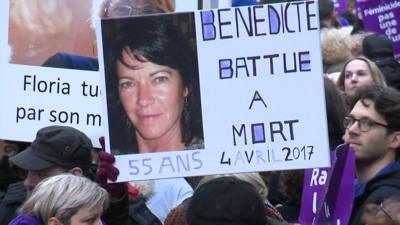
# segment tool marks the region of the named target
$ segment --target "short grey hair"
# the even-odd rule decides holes
[[[100,187],[99,185],[85,177],[77,176],[69,174],[60,174],[62,175],[53,176],[43,180],[35,188],[32,194],[22,207],[22,213],[37,217],[42,224],[47,224],[48,218],[55,217],[65,224],[69,224],[71,217],[81,209],[85,208],[91,210],[101,207],[103,207],[103,212],[108,207],[109,199],[107,191]]]

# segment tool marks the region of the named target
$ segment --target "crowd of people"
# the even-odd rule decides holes
[[[208,176],[112,183],[118,179],[119,171],[114,165],[115,157],[104,151],[104,137],[99,137],[101,149],[94,148],[92,142],[86,134],[73,127],[53,125],[38,130],[35,138],[31,143],[3,140],[0,145],[0,225],[103,225],[249,225],[294,224],[299,223],[304,170],[296,170],[273,172],[226,174]],[[364,31],[362,18],[355,16],[350,9],[343,15],[336,15],[332,0],[319,0],[319,13],[323,72],[330,148],[333,152],[336,146],[346,143],[355,153],[354,201],[348,225],[367,224],[400,224],[400,64],[394,57],[394,43],[384,35]],[[118,114],[125,121],[113,129],[120,129],[127,124],[133,140],[123,140],[123,144],[116,149],[131,145],[139,152],[152,152],[201,148],[204,144],[200,118],[196,113],[198,93],[196,87],[198,80],[196,59],[192,51],[193,43],[185,39],[176,27],[157,21],[145,20],[141,22],[152,28],[138,35],[118,23],[115,28],[117,42],[110,42],[110,73],[119,109]],[[174,11],[174,0],[106,0],[101,4],[100,17],[105,18]],[[49,58],[43,65],[47,66],[94,70],[98,69],[97,59],[59,53]],[[278,2],[277,1],[233,1],[234,6]],[[176,58],[167,56],[172,51],[177,52]],[[149,106],[156,111],[144,114]],[[120,137],[116,136],[115,142],[121,142]],[[178,42],[183,48],[176,48]]]

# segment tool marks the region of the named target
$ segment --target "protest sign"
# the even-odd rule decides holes
[[[353,150],[349,150],[348,145],[340,145],[336,150],[331,152],[331,168],[315,168],[305,170],[301,210],[299,220],[301,224],[307,225],[322,224],[332,224],[336,225],[347,224],[351,215],[354,196],[355,164],[355,156]]]
[[[335,11],[338,15],[339,14],[343,13],[347,11],[347,1],[345,0],[333,0]]]
[[[99,86],[99,76],[98,71],[56,68],[70,64],[70,68],[76,65],[73,63],[84,64],[88,61],[90,65],[98,63],[93,51],[95,46],[95,34],[90,26],[91,10],[91,1],[59,1],[49,0],[41,1],[8,0],[0,2],[1,17],[0,28],[3,34],[0,40],[1,51],[0,60],[2,71],[0,86],[0,92],[2,107],[0,114],[0,139],[24,141],[32,141],[35,137],[37,130],[45,126],[54,125],[63,125],[76,127],[91,137],[94,145],[99,147],[98,138],[103,135],[101,93]],[[88,58],[73,61],[72,57],[88,56]],[[61,52],[67,52],[70,54],[57,54]],[[49,67],[41,67],[44,63]],[[89,69],[98,70],[94,67]]]
[[[363,1],[359,0],[355,2],[355,7],[359,13],[360,12],[363,19],[364,25],[366,31],[374,32],[385,35],[391,40],[392,40],[395,46],[395,58],[400,60],[400,1],[396,0],[391,0],[371,1],[373,0]]]
[[[318,3],[311,1],[198,11],[195,12],[97,21],[96,27],[100,69],[104,102],[106,137],[106,150],[116,155],[116,165],[121,173],[117,181],[164,178],[182,176],[320,167],[326,167],[330,165],[319,35]],[[177,29],[172,34],[187,37],[192,50],[198,51],[196,57],[198,69],[189,75],[192,82],[199,84],[198,91],[187,83],[178,63],[188,60],[177,53],[187,41],[180,41],[181,45],[163,45],[164,41],[156,41],[145,34],[161,35],[164,28],[173,26]],[[173,119],[165,120],[159,111],[154,112],[154,108],[161,107],[161,97],[144,86],[168,80],[184,80],[174,89],[178,90],[173,99],[178,107],[173,107]],[[195,105],[199,110],[196,115],[201,115],[201,124],[192,132],[187,132],[179,123],[186,124],[185,118],[194,118],[181,111],[186,107],[186,98],[194,93],[200,93]],[[170,136],[168,140],[178,140],[160,146],[159,140],[165,140],[163,135],[171,131],[172,126],[178,134]],[[161,69],[150,74],[142,69],[149,65]],[[182,137],[195,132],[187,145],[182,142]],[[161,47],[169,50],[152,56],[153,51],[158,52]],[[162,29],[155,28],[161,20],[164,24]],[[155,103],[146,113],[143,107]],[[145,83],[149,77],[163,76]],[[164,147],[172,143],[179,148]],[[123,146],[132,146],[121,152]],[[156,147],[149,149],[149,143]],[[154,120],[160,127],[155,126]]]

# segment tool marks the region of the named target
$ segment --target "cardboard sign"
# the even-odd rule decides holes
[[[336,225],[347,224],[351,214],[354,195],[355,165],[355,155],[353,150],[349,150],[348,145],[341,145],[336,150],[331,152],[332,167],[328,168],[317,168],[305,170],[301,210],[299,220],[301,224],[309,225],[320,224],[334,224]]]
[[[365,30],[385,35],[394,42],[395,48],[395,58],[400,60],[400,1],[396,0],[387,0],[375,1],[371,0],[365,1],[357,0],[359,1],[355,1],[355,6],[357,11],[361,13],[363,19]]]
[[[2,106],[0,112],[0,138],[4,139],[24,141],[33,141],[38,130],[43,127],[51,125],[61,125],[72,126],[84,132],[91,138],[94,145],[99,147],[98,138],[104,134],[102,111],[101,92],[99,85],[100,78],[98,71],[89,71],[73,69],[66,69],[51,67],[42,67],[46,60],[59,52],[66,52],[76,56],[96,57],[93,53],[95,38],[95,33],[90,27],[91,1],[32,1],[14,0],[10,2],[6,0],[0,2],[1,17],[0,26],[3,35],[0,40],[1,51],[0,56],[1,73],[0,92]],[[35,7],[30,6],[32,3]]]
[[[116,19],[97,21],[96,28],[98,41],[99,59],[105,112],[106,150],[116,155],[116,164],[120,171],[119,181],[226,173],[323,167],[330,165],[319,33],[318,4],[312,1],[198,11],[187,13]],[[191,82],[175,86],[175,95],[166,99],[174,99],[175,105],[171,103],[164,106],[174,109],[169,120],[160,119],[160,99],[165,95],[153,92],[154,85],[161,81],[175,80],[177,71],[183,81],[182,71],[176,64],[188,60],[175,52],[183,52],[188,48],[195,53],[197,69],[189,75]],[[152,56],[150,50],[155,50],[151,46],[165,46],[160,42],[153,40],[151,35],[145,38],[141,35],[154,32],[154,36],[160,35],[156,24],[168,20],[166,27],[175,26],[174,34],[186,37],[187,41],[182,40],[167,51]],[[185,122],[182,118],[194,118],[181,111],[186,105],[184,98],[194,93],[200,93],[195,102],[196,110],[194,115],[201,115],[201,124],[194,127],[195,138],[183,147],[182,135],[189,132],[176,124]],[[163,134],[169,133],[171,127],[179,127],[177,136],[170,135],[171,142],[181,148],[170,149],[170,143],[160,144],[159,140],[165,140]],[[145,68],[149,64],[155,64],[164,68],[151,73],[137,68]],[[150,73],[155,77],[165,70],[164,78],[149,80]],[[158,105],[151,105],[152,110],[144,111],[143,107],[158,101]],[[130,43],[128,49],[123,41],[136,39],[141,41]],[[198,89],[186,88],[198,82]],[[155,43],[148,48],[139,43]],[[191,47],[182,47],[188,40]],[[158,146],[154,148],[149,147],[149,143]],[[153,119],[160,127],[154,126]],[[160,55],[164,60],[156,59]],[[152,126],[143,126],[146,122]]]

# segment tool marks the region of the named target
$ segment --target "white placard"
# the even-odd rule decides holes
[[[19,36],[20,40],[33,40],[27,47],[25,42],[10,43],[9,37],[10,29],[17,29],[9,25],[18,26],[17,22],[9,23],[9,16],[16,12],[10,12],[10,1],[0,1],[1,18],[0,25],[2,36],[0,40],[1,51],[0,56],[1,73],[0,92],[2,107],[0,111],[0,138],[5,139],[31,142],[35,139],[36,133],[40,128],[51,125],[59,125],[72,126],[86,133],[92,140],[94,146],[101,147],[97,139],[104,134],[101,97],[99,85],[100,78],[98,71],[89,71],[73,69],[65,69],[46,67],[40,67],[41,63],[30,62],[26,64],[22,63],[9,63],[13,55],[8,51],[9,45],[14,46],[14,57],[17,53],[17,48],[26,47],[29,51],[22,53],[27,57],[43,54],[42,49],[36,49],[37,40],[44,37],[40,37],[45,32],[51,33],[56,31],[50,29],[51,22],[57,23],[49,18],[47,26],[48,30],[39,30],[44,27],[36,27],[37,31],[27,36]],[[70,46],[76,42],[87,43],[78,35],[92,32],[93,38],[86,47],[90,49],[94,49],[94,34],[90,27],[88,16],[79,15],[84,18],[73,25],[80,24],[88,29],[84,31],[77,27],[75,32],[66,37],[59,35],[50,36],[40,41],[48,42],[50,50],[50,38],[68,38],[71,42],[57,43],[61,47]],[[68,27],[64,22],[68,20],[74,21],[78,16],[67,13],[76,13],[71,9],[65,9],[65,15],[71,16],[63,18],[58,25]],[[91,1],[74,2],[70,4],[78,4],[87,6],[85,12],[75,12],[90,15]],[[55,7],[55,5],[37,5],[37,9],[44,10],[45,7]],[[31,12],[25,12],[24,19],[37,15]],[[59,50],[44,56],[49,58]],[[35,26],[33,21],[28,25]],[[17,5],[17,0],[12,3]]]
[[[199,77],[204,141],[204,149],[150,153],[118,155],[116,164],[120,171],[119,181],[150,179],[211,174],[294,169],[318,167],[327,167],[330,163],[320,45],[318,10],[317,2],[307,1],[301,2],[276,4],[198,11],[193,13],[164,15],[166,17],[176,17],[170,21],[176,21],[183,17],[187,21],[194,21],[189,26],[195,27]],[[97,31],[99,56],[109,55],[102,47],[113,41],[111,28],[122,26],[126,31],[130,29],[140,33],[146,27],[123,27],[136,18],[97,21]],[[106,149],[111,152],[116,150],[110,144],[110,134],[117,136],[128,135],[120,131],[110,131],[110,125],[122,119],[105,115],[109,118],[106,124]],[[103,76],[103,91],[110,73],[104,66],[110,59],[100,57],[100,72]],[[181,24],[181,32],[187,32],[191,30]],[[104,106],[105,110],[116,102],[107,102]],[[103,37],[101,27],[108,34],[107,38]],[[108,89],[103,97],[106,103],[106,95],[110,94]],[[131,149],[131,154],[138,150]]]

